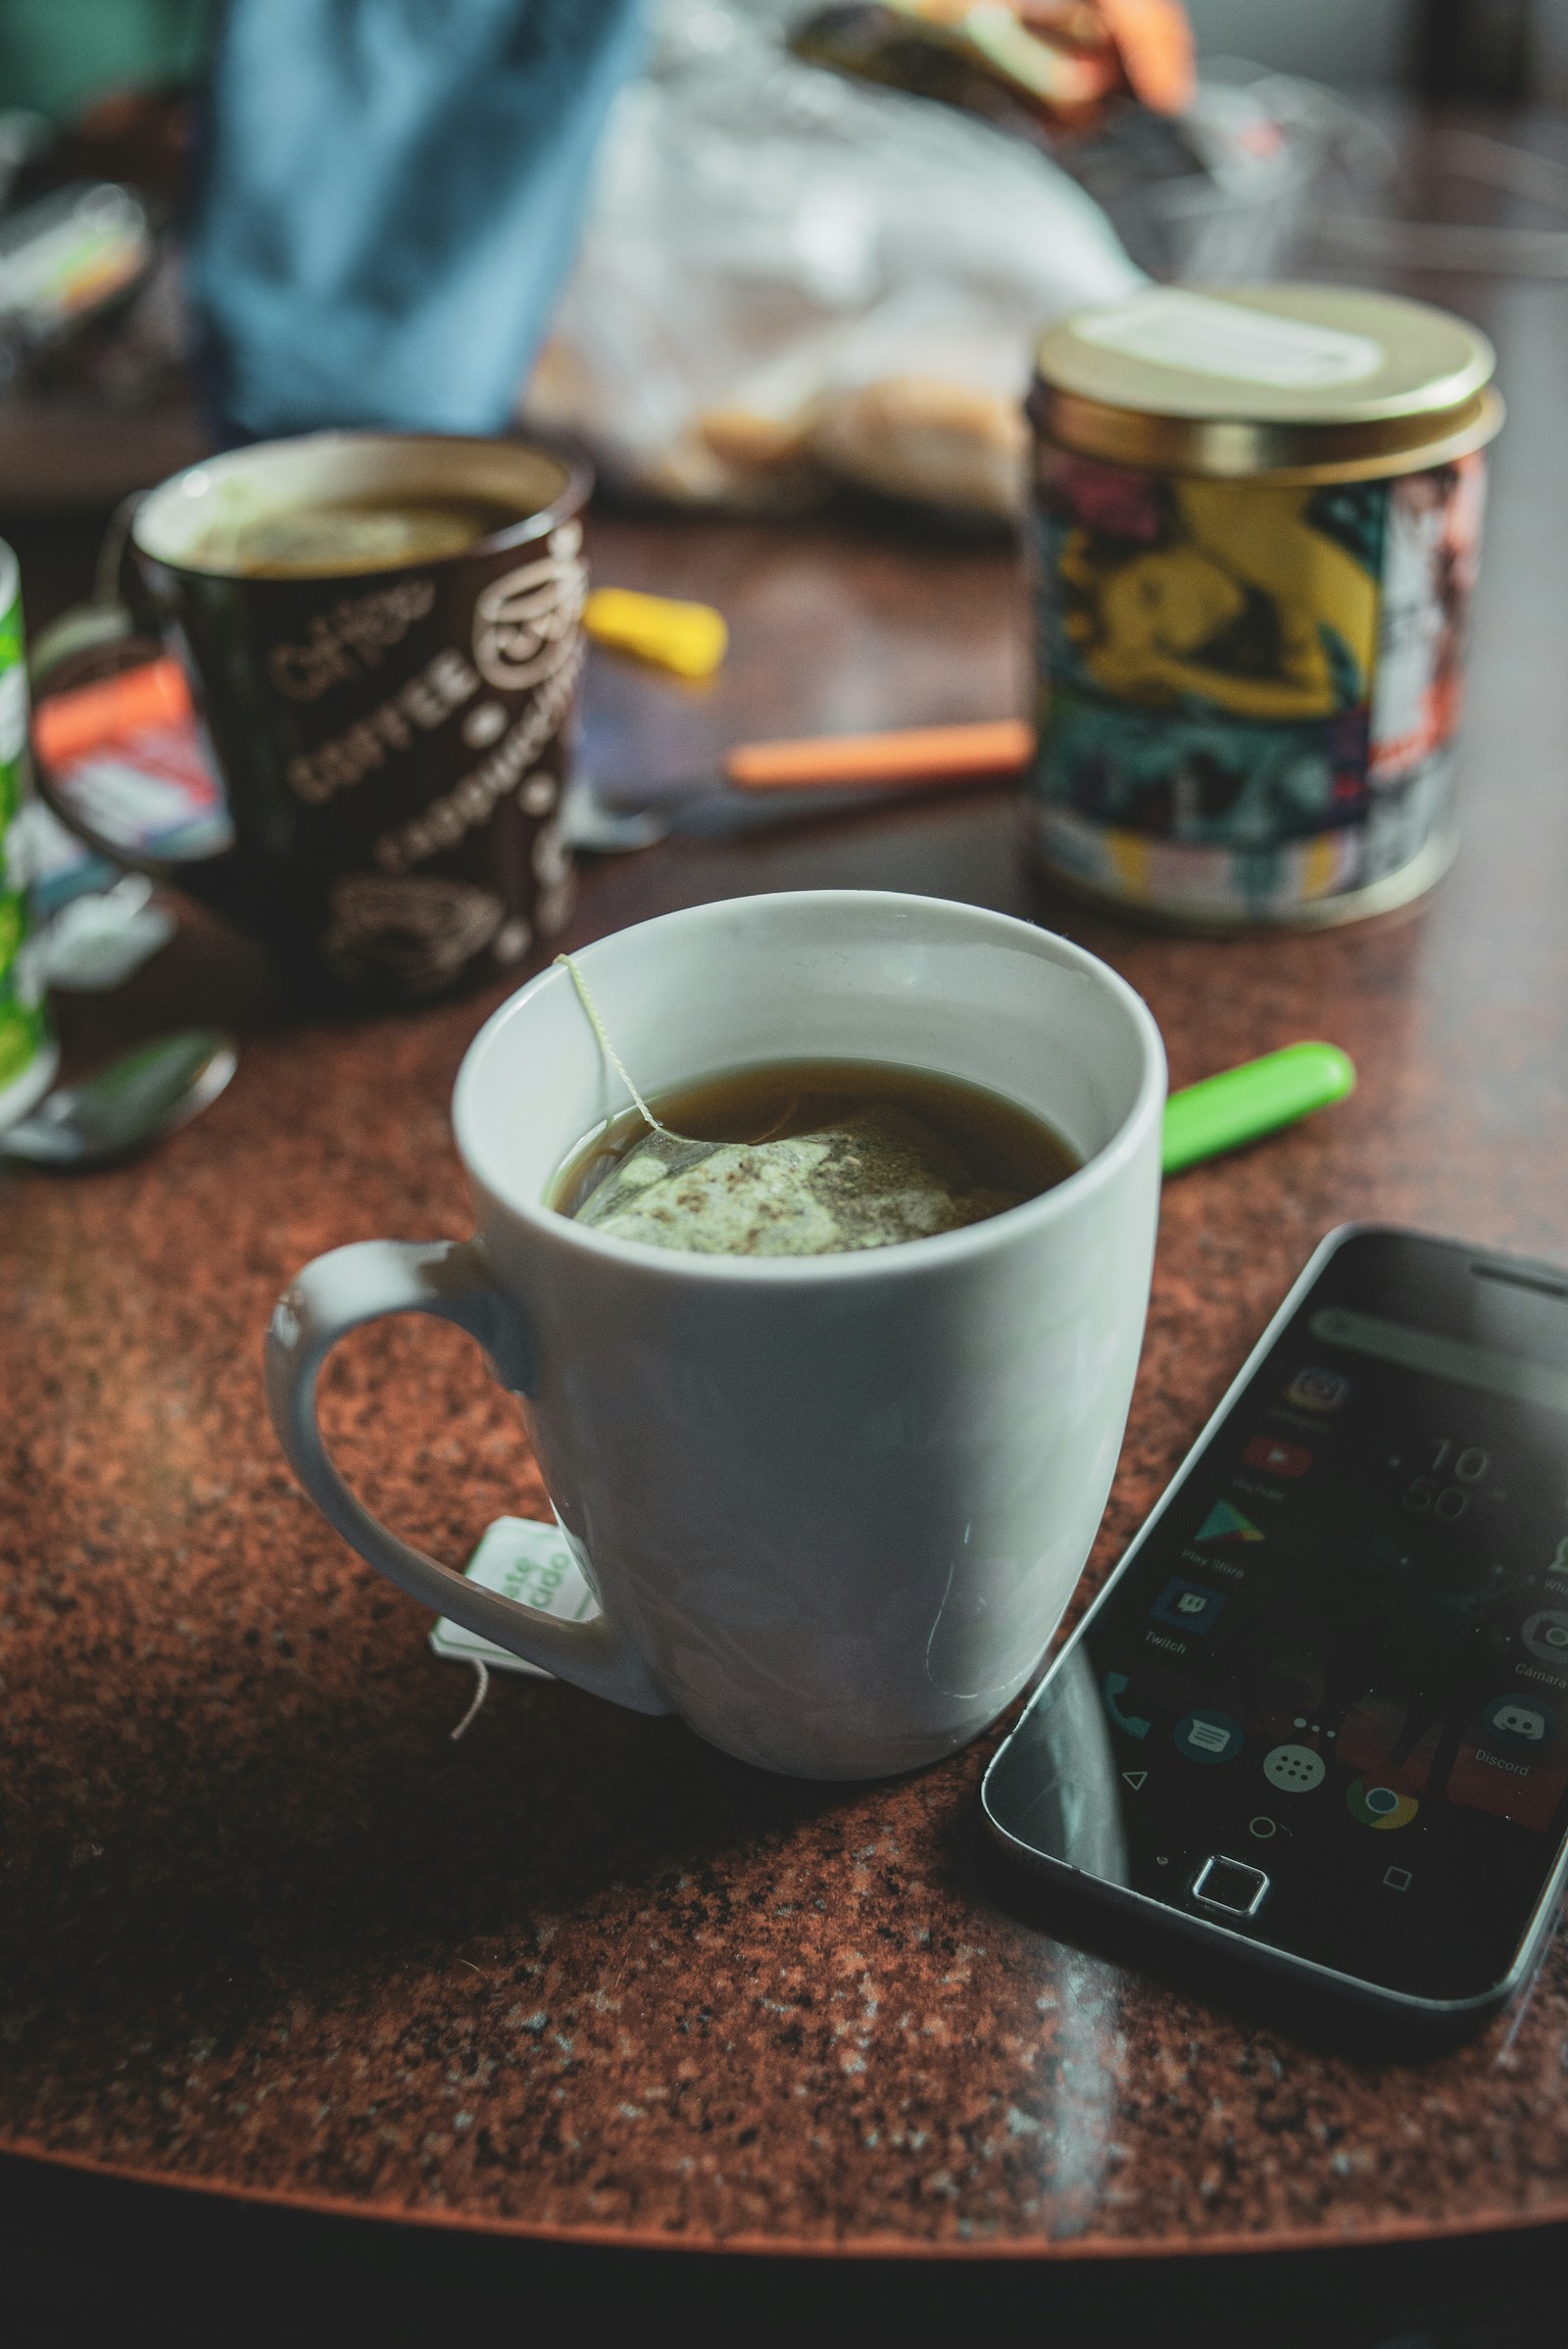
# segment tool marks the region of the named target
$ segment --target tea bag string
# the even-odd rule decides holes
[[[578,964],[572,954],[562,953],[555,958],[557,965],[565,966],[599,1045],[626,1088],[638,1110],[651,1129],[678,1141],[692,1139],[677,1135],[654,1114],[621,1059],[609,1034]]]
[[[610,1036],[580,968],[572,954],[562,953],[555,957],[556,964],[566,968],[599,1045],[626,1088],[638,1110],[651,1129],[674,1141],[696,1145],[699,1138],[678,1134],[655,1115],[622,1061]],[[747,1147],[760,1148],[775,1135],[794,1112],[800,1098],[797,1094],[788,1101],[770,1127]],[[701,1146],[713,1149],[721,1146],[709,1140]]]

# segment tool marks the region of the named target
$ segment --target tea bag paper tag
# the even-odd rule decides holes
[[[598,1613],[595,1599],[558,1525],[503,1516],[489,1526],[465,1569],[465,1578],[560,1620],[583,1621]],[[432,1651],[443,1658],[547,1679],[554,1676],[443,1616],[428,1635]]]

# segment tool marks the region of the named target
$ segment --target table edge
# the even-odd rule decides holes
[[[329,2219],[345,2219],[581,2248],[838,2261],[1006,2261],[1033,2265],[1253,2256],[1320,2251],[1365,2251],[1406,2244],[1512,2234],[1568,2223],[1568,2198],[1513,2214],[1481,2213],[1446,2222],[1412,2219],[1339,2229],[1294,2227],[1262,2235],[1236,2231],[1166,2239],[1098,2235],[1054,2238],[983,2237],[939,2243],[906,2236],[850,2234],[823,2238],[740,2231],[730,2234],[594,2225],[554,2226],[457,2211],[363,2202],[341,2194],[312,2194],[285,2187],[260,2187],[72,2154],[26,2137],[0,2136],[0,2157],[28,2160],[56,2169],[248,2206],[263,2206]]]

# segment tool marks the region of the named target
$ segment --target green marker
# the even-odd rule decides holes
[[[1323,1042],[1301,1042],[1210,1077],[1170,1096],[1163,1120],[1162,1168],[1167,1175],[1250,1143],[1348,1096],[1356,1083],[1354,1065],[1341,1049]]]

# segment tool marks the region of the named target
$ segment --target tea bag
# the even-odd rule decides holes
[[[959,1228],[1018,1203],[1021,1196],[970,1188],[958,1156],[939,1134],[910,1112],[887,1103],[814,1131],[754,1144],[690,1140],[654,1130],[616,1165],[577,1211],[576,1220],[607,1235],[678,1250],[747,1256],[808,1256],[871,1248]]]
[[[960,1228],[1019,1204],[1025,1194],[975,1188],[957,1152],[932,1125],[895,1103],[875,1104],[812,1131],[747,1142],[702,1140],[673,1133],[656,1118],[618,1057],[573,960],[562,955],[600,1043],[651,1130],[612,1168],[575,1210],[575,1221],[611,1236],[687,1252],[757,1256],[810,1256],[875,1248]]]

